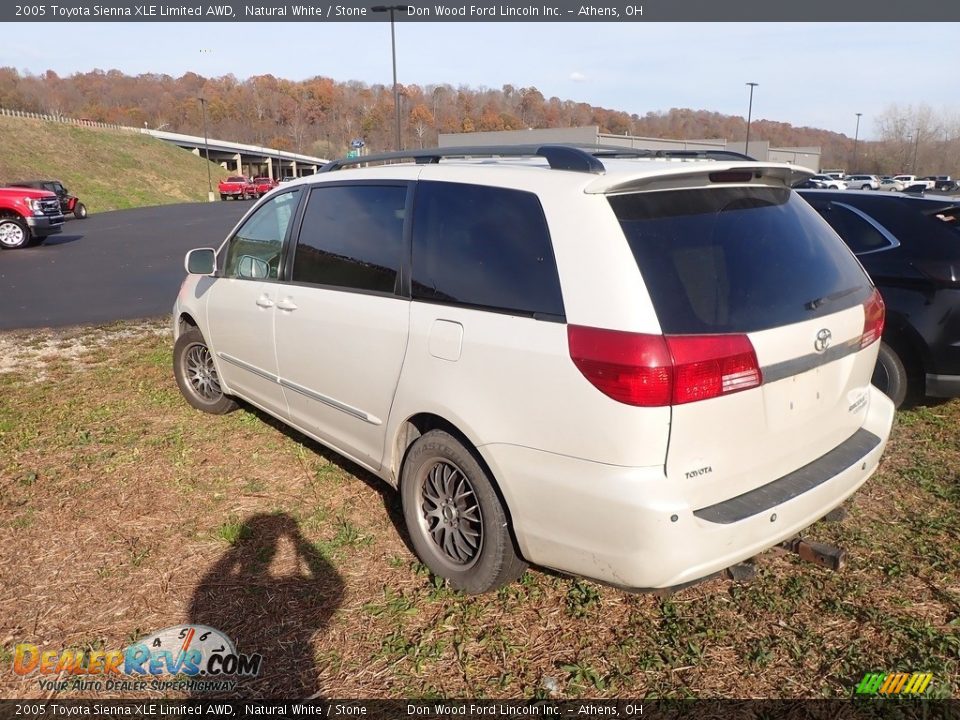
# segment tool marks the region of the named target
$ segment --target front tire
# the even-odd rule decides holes
[[[76,219],[85,219],[88,214],[87,210],[84,204],[78,202],[74,210],[74,214]]]
[[[406,527],[417,555],[435,575],[447,579],[453,588],[469,593],[478,594],[495,589],[518,578],[526,568],[526,564],[515,550],[506,512],[491,480],[472,453],[459,441],[447,432],[435,429],[420,437],[409,450],[401,475],[401,496]]]
[[[886,343],[881,341],[877,361],[872,379],[872,383],[892,400],[896,408],[900,408],[906,400],[908,392],[908,375],[904,363],[894,350]]]
[[[189,404],[195,408],[211,414],[224,414],[237,408],[236,402],[223,393],[211,352],[199,330],[193,328],[181,334],[174,345],[173,358],[174,373],[179,389]]]
[[[25,223],[20,218],[10,217],[2,217],[0,220],[0,247],[7,249],[16,249],[24,247],[30,243],[31,237],[29,230]]]

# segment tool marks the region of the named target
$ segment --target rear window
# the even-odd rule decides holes
[[[820,216],[801,198],[788,189],[729,187],[644,193],[613,196],[608,199],[619,220],[655,306],[663,331],[672,334],[735,333],[758,331],[820,317],[864,302],[871,293],[870,281],[855,258]]]
[[[226,181],[227,182],[244,182],[247,180],[243,177],[228,177]]]

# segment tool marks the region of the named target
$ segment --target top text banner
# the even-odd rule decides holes
[[[534,3],[512,2],[498,3],[418,2],[408,5],[387,6],[358,3],[335,4],[311,2],[294,3],[265,0],[250,2],[197,2],[145,4],[120,0],[58,0],[54,2],[31,2],[5,2],[0,9],[0,22],[379,22],[393,20],[400,22],[626,22],[895,22],[960,21],[960,2],[937,0],[912,0],[908,2],[878,2],[874,0],[725,0],[638,0],[631,2],[578,3],[567,0],[544,0]]]

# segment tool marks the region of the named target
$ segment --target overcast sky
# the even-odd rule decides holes
[[[754,94],[753,117],[827,129],[853,136],[857,112],[861,112],[860,138],[875,137],[875,118],[890,105],[929,105],[936,113],[960,113],[960,86],[954,61],[960,52],[960,24],[939,23],[788,24],[784,23],[710,24],[686,23],[421,23],[404,21],[397,24],[398,81],[402,83],[467,85],[471,87],[534,86],[548,98],[552,96],[639,114],[679,107],[746,116],[749,81],[759,83]],[[204,76],[269,74],[295,80],[321,75],[342,81],[391,84],[390,30],[389,23],[236,23],[62,23],[20,24],[0,42],[0,65],[40,74],[50,68],[62,75],[97,69],[117,69],[128,74],[161,73],[178,76],[190,70]]]

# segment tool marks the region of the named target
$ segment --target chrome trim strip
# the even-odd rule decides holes
[[[225,353],[218,352],[217,356],[226,361],[257,376],[272,382],[277,383],[280,379],[275,375],[271,374]]]
[[[838,345],[830,347],[823,353],[813,353],[767,366],[761,368],[763,384],[775,382],[799,374],[835,361],[860,351],[861,338],[858,336]]]
[[[289,389],[347,414],[351,416],[373,425],[382,425],[382,420],[363,411],[316,392],[286,379],[280,378],[279,383],[282,387]]]
[[[383,425],[383,420],[363,411],[290,381],[271,374],[256,367],[222,352],[217,352],[218,357],[234,365],[250,372],[264,379],[278,384],[282,387],[296,392],[370,424],[375,425]]]

